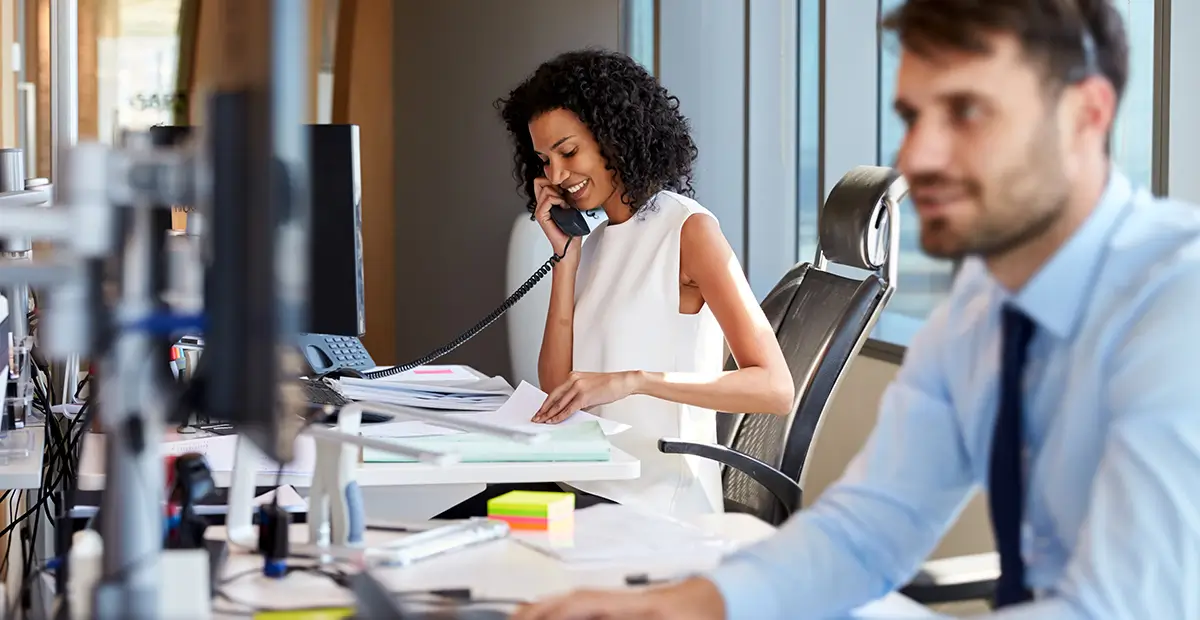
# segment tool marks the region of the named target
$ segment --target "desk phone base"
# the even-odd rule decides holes
[[[312,375],[323,375],[338,369],[348,369],[363,371],[374,368],[375,364],[365,347],[357,337],[322,334],[301,334],[296,340],[301,352],[312,370]]]

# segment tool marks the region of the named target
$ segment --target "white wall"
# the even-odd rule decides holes
[[[876,421],[878,406],[886,385],[894,378],[899,366],[860,355],[852,364],[826,414],[826,419],[815,442],[805,480],[805,504],[810,505],[840,476],[849,462],[864,444]],[[949,531],[931,557],[938,558],[980,553],[994,550],[991,526],[984,494],[979,494],[970,502],[958,521]]]

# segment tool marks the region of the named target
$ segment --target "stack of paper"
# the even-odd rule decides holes
[[[491,379],[463,381],[391,381],[345,378],[339,380],[341,391],[346,398],[353,400],[367,400],[385,404],[451,411],[494,411],[506,401],[513,390],[501,377]]]
[[[469,367],[461,365],[425,365],[384,378],[378,380],[391,382],[395,381],[424,383],[435,382],[467,382],[487,378]],[[391,367],[382,367],[377,370],[384,370]]]
[[[531,422],[533,417],[547,397],[546,393],[523,381],[503,404],[494,410],[467,412],[436,412],[451,425],[457,420],[468,420],[506,429],[530,432],[548,432],[563,428],[589,423],[597,424],[604,435],[613,435],[627,430],[630,426],[606,419],[579,410],[555,425]],[[438,436],[463,432],[452,426],[441,427],[434,421],[402,421],[364,426],[360,433],[366,436],[386,438],[405,438]]]

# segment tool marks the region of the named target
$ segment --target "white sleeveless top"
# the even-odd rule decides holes
[[[680,314],[680,233],[684,222],[689,216],[713,217],[711,213],[689,198],[664,190],[651,199],[652,208],[644,208],[622,224],[600,223],[583,244],[575,291],[573,370],[583,372],[613,372],[631,370],[658,372],[720,372],[723,368],[723,334],[707,303],[696,315]],[[641,460],[641,474],[637,480],[566,482],[575,488],[622,503],[676,516],[721,512],[724,508],[719,466],[713,461],[691,456],[662,454],[656,444],[663,437],[710,443],[716,439],[714,411],[637,395],[592,410],[594,414],[630,425],[630,429],[609,438],[613,445]]]

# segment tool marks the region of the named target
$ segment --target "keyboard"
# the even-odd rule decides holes
[[[329,406],[334,408],[334,412],[320,420],[328,424],[336,424],[338,420],[337,410],[347,405],[351,402],[322,379],[301,379],[301,385],[309,402],[319,407]],[[392,416],[371,412],[362,412],[361,417],[361,424],[371,424],[388,422],[392,420]]]
[[[306,397],[310,403],[323,406],[327,405],[340,408],[351,402],[331,386],[321,379],[301,379],[301,384]]]

